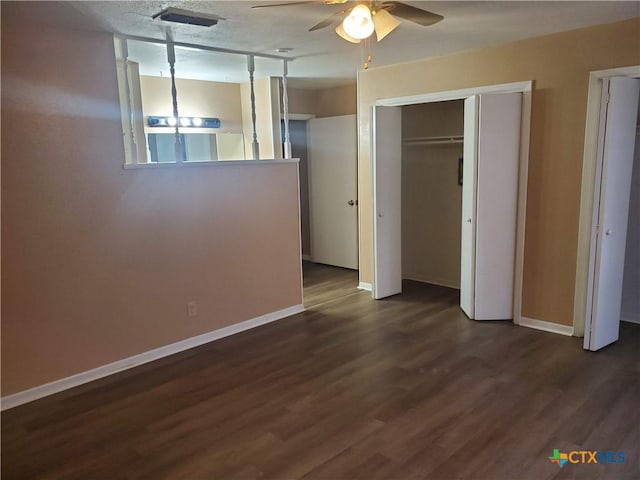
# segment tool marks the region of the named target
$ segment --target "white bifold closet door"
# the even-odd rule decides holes
[[[461,267],[461,307],[470,318],[482,320],[512,319],[516,229],[519,155],[520,151],[521,93],[475,95],[465,101],[465,111]],[[373,171],[374,203],[373,207],[374,245],[374,276],[373,295],[377,300],[402,292],[401,206],[401,107],[376,106],[373,112]]]
[[[588,298],[584,345],[584,349],[597,350],[618,340],[622,295],[622,290],[628,218],[640,84],[639,79],[616,77],[603,80],[603,95],[601,103],[600,131],[594,200],[594,215],[592,241],[592,262],[590,276],[590,294]]]
[[[483,94],[465,99],[462,225],[461,254],[461,289],[460,306],[469,318],[479,320],[513,319],[513,305],[519,162],[520,150],[522,93],[503,94]]]
[[[374,217],[373,221],[374,231],[374,269],[373,298],[378,299],[401,293],[402,289],[402,260],[401,219],[402,199],[401,188],[402,132],[402,116],[400,107],[375,106],[373,113],[373,159]]]

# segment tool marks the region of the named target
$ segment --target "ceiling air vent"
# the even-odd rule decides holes
[[[215,15],[206,14],[174,8],[168,8],[153,16],[153,20],[159,18],[164,21],[186,24],[209,27],[216,25],[219,20],[224,20],[224,19]]]

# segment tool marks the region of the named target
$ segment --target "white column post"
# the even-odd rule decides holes
[[[129,75],[128,46],[126,38],[121,38],[120,41],[124,75],[127,104],[127,113],[129,132],[131,163],[138,164],[137,151],[137,147],[135,142],[134,121],[134,112]]]
[[[290,136],[289,123],[289,116],[288,93],[287,87],[288,65],[288,60],[283,60],[283,75],[282,79],[283,91],[283,103],[284,137],[284,155],[285,159],[289,159],[292,157]]]
[[[180,140],[179,123],[179,117],[177,97],[177,92],[175,80],[175,50],[173,42],[170,36],[167,34],[167,53],[171,76],[171,88],[173,108],[173,116],[176,120],[175,131],[175,144],[174,157],[176,163],[183,163],[183,147]]]
[[[247,55],[248,62],[248,66],[250,86],[251,111],[253,134],[252,148],[253,154],[253,160],[260,160],[259,148],[259,144],[257,139],[256,122],[256,113],[255,98],[254,81],[255,61],[253,55]]]

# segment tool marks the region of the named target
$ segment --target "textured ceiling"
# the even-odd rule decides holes
[[[311,4],[262,9],[250,8],[263,2],[247,1],[139,1],[113,2],[91,1],[42,6],[50,12],[50,22],[79,27],[163,39],[168,30],[176,41],[240,50],[276,54],[275,48],[286,47],[295,49],[288,56],[295,59],[289,67],[293,85],[312,86],[322,83],[343,83],[355,80],[355,75],[369,52],[373,57],[372,67],[435,56],[598,24],[613,22],[640,15],[640,2],[569,2],[557,1],[537,2],[509,1],[491,2],[475,1],[405,2],[444,16],[444,21],[429,27],[421,27],[406,21],[380,43],[371,42],[370,47],[351,44],[339,38],[331,27],[309,33],[308,28],[345,6],[338,5]],[[179,77],[227,81],[246,81],[246,59],[226,55],[179,49],[177,53],[176,71]],[[226,18],[211,28],[174,24],[152,19],[154,15],[168,6],[216,15]],[[167,75],[166,57],[162,46],[131,44],[131,57],[141,63],[142,74]],[[256,76],[281,75],[281,62],[265,60],[257,62]],[[66,13],[57,12],[55,7],[64,8]]]

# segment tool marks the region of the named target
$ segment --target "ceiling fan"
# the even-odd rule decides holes
[[[402,23],[398,18],[404,19],[423,26],[429,26],[443,20],[443,16],[427,11],[399,1],[361,1],[339,0],[319,0],[328,5],[353,3],[353,5],[333,14],[310,28],[309,31],[313,31],[337,24],[335,30],[338,35],[349,42],[358,43],[371,36],[375,32],[378,43]],[[298,1],[285,3],[252,6],[252,8],[259,8],[280,7],[305,4],[319,3],[319,1]]]

